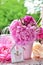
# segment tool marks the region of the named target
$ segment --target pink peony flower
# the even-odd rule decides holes
[[[14,20],[11,24],[9,28],[12,35],[17,45],[18,44],[22,45],[26,44],[31,43],[35,40],[35,36],[36,32],[35,33],[34,27],[29,24],[28,25],[28,26],[23,25],[22,26],[21,21],[17,20]]]
[[[39,31],[37,35],[37,39],[39,40],[42,40],[43,38],[43,27],[42,29],[40,26]]]
[[[21,19],[21,22],[25,25],[31,24],[32,26],[36,26],[37,24],[35,20],[32,16],[25,16],[25,17]]]
[[[5,62],[6,61],[11,62],[10,51],[12,47],[15,43],[14,44],[13,39],[11,35],[0,35],[0,62]]]

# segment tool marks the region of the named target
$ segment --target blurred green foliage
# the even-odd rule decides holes
[[[10,24],[12,20],[21,18],[22,17],[26,15],[26,11],[28,10],[24,7],[24,0],[0,0],[0,29],[1,29]]]
[[[11,20],[18,19],[25,16],[27,11],[26,7],[24,7],[24,0],[0,0],[0,29],[2,29],[7,26],[13,21]],[[40,13],[38,12],[39,13],[31,14],[27,14],[33,16],[37,22],[40,16]]]

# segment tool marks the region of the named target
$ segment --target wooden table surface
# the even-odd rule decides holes
[[[43,60],[35,60],[29,59],[31,60],[25,60],[24,62],[16,63],[0,63],[0,65],[43,65]]]

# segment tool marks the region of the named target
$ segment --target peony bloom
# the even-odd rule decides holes
[[[0,62],[6,62],[4,61],[11,62],[10,51],[12,47],[12,45],[16,44],[13,42],[13,39],[11,35],[0,35]]]
[[[25,16],[25,17],[21,19],[22,24],[26,25],[31,24],[32,26],[36,26],[37,24],[35,20],[32,16]]]
[[[37,35],[37,39],[39,40],[42,40],[43,38],[43,27],[42,29],[40,26],[39,31]]]
[[[30,43],[32,43],[35,39],[36,34],[35,36],[36,32],[36,30],[35,32],[34,27],[29,24],[28,25],[28,26],[23,25],[22,26],[21,21],[17,20],[14,20],[11,24],[9,28],[12,35],[16,43],[16,44],[23,45]]]

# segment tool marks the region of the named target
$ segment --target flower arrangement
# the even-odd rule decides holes
[[[23,19],[19,20],[15,20],[11,23],[10,27],[10,31],[12,35],[15,40],[16,43],[19,44],[23,45],[33,42],[35,39],[36,32],[34,28],[36,24],[36,21],[30,16],[25,16]],[[33,26],[33,24],[34,24],[34,25]]]
[[[31,58],[31,54],[33,43],[36,38],[36,28],[37,24],[33,17],[29,16],[25,16],[25,17],[19,20],[14,20],[10,25],[9,29],[11,34],[15,41],[15,44],[20,45],[25,49],[24,52],[24,59],[28,59]],[[27,54],[26,55],[26,53],[27,53]]]
[[[9,27],[10,34],[8,35],[4,35],[0,36],[0,51],[1,49],[0,54],[0,61],[5,61],[5,60],[9,62],[10,60],[11,62],[10,52],[11,48],[14,44],[17,45],[18,45],[24,48],[25,49],[24,52],[24,59],[28,59],[31,58],[31,54],[33,43],[36,38],[36,30],[37,24],[33,17],[31,16],[24,16],[26,17],[21,18],[23,19],[17,20],[12,21],[12,22]],[[10,35],[10,36],[9,37],[9,35]],[[26,55],[26,53],[27,53],[27,54]]]

